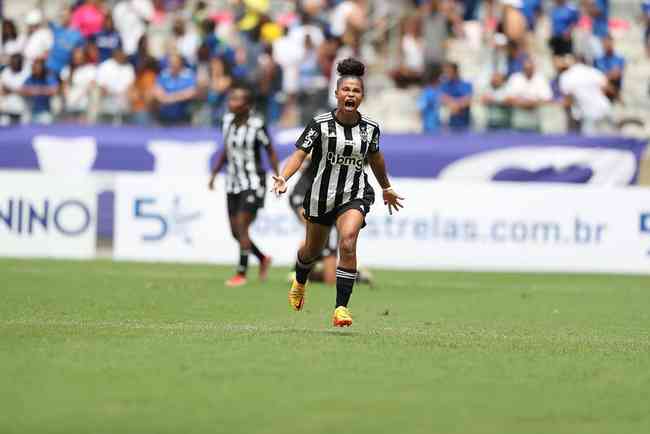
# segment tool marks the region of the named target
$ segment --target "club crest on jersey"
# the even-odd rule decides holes
[[[360,134],[361,140],[367,142],[368,140],[368,133],[366,128],[360,128]]]
[[[363,167],[363,159],[352,156],[345,156],[329,151],[326,156],[327,160],[333,165],[339,165],[352,166],[356,171],[361,171]]]

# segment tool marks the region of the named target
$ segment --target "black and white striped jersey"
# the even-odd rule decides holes
[[[265,172],[261,162],[261,148],[270,146],[270,138],[263,120],[259,117],[251,114],[246,123],[237,126],[234,121],[234,113],[226,113],[223,118],[223,141],[227,159],[226,186],[226,192],[236,194],[246,190],[256,190],[263,189],[265,185]]]
[[[357,125],[343,125],[335,117],[333,111],[314,117],[295,144],[297,148],[312,154],[312,162],[308,170],[310,171],[311,187],[307,192],[303,204],[307,215],[311,217],[319,217],[354,199],[365,199],[373,203],[374,193],[364,170],[364,161],[369,153],[378,152],[380,131],[377,123],[362,114]]]

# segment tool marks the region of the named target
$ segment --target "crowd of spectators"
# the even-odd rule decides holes
[[[611,123],[611,105],[620,99],[625,60],[617,54],[608,26],[610,0],[583,0],[578,6],[567,0],[554,0],[551,9],[543,9],[541,0],[412,0],[405,2],[354,0],[294,0],[286,11],[272,11],[269,0],[229,0],[226,8],[216,9],[204,1],[166,0],[75,0],[57,16],[48,20],[40,10],[32,10],[19,20],[3,20],[0,58],[0,124],[61,121],[175,125],[219,125],[232,83],[247,82],[255,91],[255,107],[270,123],[288,126],[307,123],[312,114],[333,107],[334,66],[338,59],[354,55],[369,63],[382,63],[397,87],[417,86],[422,89],[417,105],[421,114],[423,131],[432,133],[444,129],[461,131],[473,128],[472,107],[482,103],[487,113],[487,129],[541,130],[540,108],[548,103],[563,106],[571,127],[586,132],[604,132]],[[466,37],[467,21],[480,22],[482,44],[490,56],[479,77],[464,77],[459,64],[448,61],[449,40]],[[555,77],[544,77],[530,48],[538,20],[544,15],[551,23],[549,46],[556,71]],[[394,63],[387,43],[388,27],[393,16],[399,16],[399,53]],[[649,30],[650,26],[650,0],[643,0],[642,12]],[[650,55],[650,29],[643,41]],[[577,28],[588,28],[578,36]]]
[[[472,128],[470,104],[482,104],[485,108],[487,129],[512,129],[522,131],[538,131],[542,130],[541,107],[550,103],[561,107],[566,114],[568,128],[588,134],[604,133],[613,131],[612,104],[620,101],[625,61],[616,51],[609,27],[609,0],[585,0],[578,5],[566,0],[554,0],[552,6],[545,11],[540,0],[516,0],[484,1],[478,17],[476,8],[467,13],[467,3],[448,0],[425,0],[418,3],[415,25],[410,17],[405,23],[402,40],[402,65],[394,74],[397,83],[403,85],[420,81],[425,84],[418,103],[424,132],[435,132],[443,128],[459,131]],[[463,27],[460,23],[468,19],[480,21],[483,46],[488,53],[479,77],[472,77],[471,82],[463,79],[458,66],[444,57],[444,42],[454,37],[462,37]],[[545,16],[550,24],[550,36],[547,42],[555,72],[552,77],[543,75],[538,68],[539,59],[533,49],[538,20]],[[646,24],[650,29],[650,3],[646,0],[642,7]],[[423,57],[427,63],[416,67],[409,59]],[[646,30],[644,44],[650,44],[650,30]],[[419,47],[419,54],[411,53],[414,45]],[[412,30],[418,23],[422,31]]]

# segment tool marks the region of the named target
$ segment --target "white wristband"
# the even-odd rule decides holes
[[[393,189],[393,187],[391,186],[388,187],[383,189],[383,193],[384,192],[392,191]]]

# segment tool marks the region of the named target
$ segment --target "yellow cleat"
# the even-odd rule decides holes
[[[294,278],[290,289],[288,293],[288,297],[289,303],[293,310],[298,311],[302,310],[304,303],[305,285],[300,283]]]
[[[335,309],[332,319],[333,326],[338,327],[348,327],[352,325],[352,318],[350,312],[345,306],[340,306]]]

